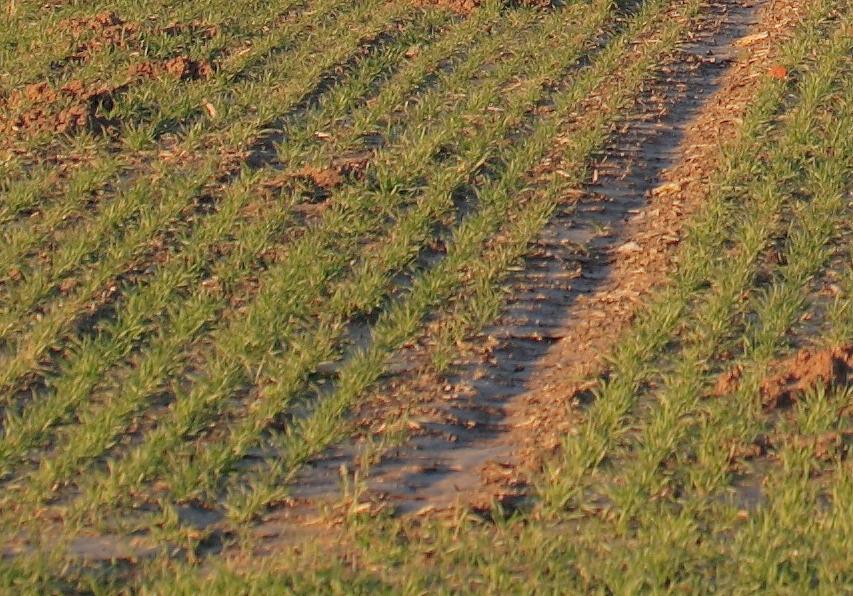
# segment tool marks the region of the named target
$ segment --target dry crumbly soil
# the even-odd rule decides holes
[[[819,388],[828,389],[846,387],[853,369],[853,343],[817,350],[804,348],[789,358],[773,364],[767,377],[762,381],[760,389],[763,404],[769,410],[789,406],[810,391]],[[732,393],[739,388],[743,370],[736,366],[720,375],[714,390],[714,397],[723,397]]]
[[[59,86],[47,80],[32,83],[4,94],[0,87],[0,129],[7,137],[0,141],[0,150],[8,146],[18,153],[14,140],[26,140],[37,135],[68,135],[86,131],[100,134],[112,132],[116,124],[106,116],[120,96],[142,81],[161,77],[185,81],[210,78],[214,73],[216,68],[209,60],[196,60],[180,53],[170,58],[150,60],[135,59],[131,64],[117,73],[116,79],[124,79],[117,83],[110,83],[73,79]],[[80,66],[95,56],[118,50],[129,51],[135,56],[143,53],[145,48],[141,34],[145,25],[141,22],[125,20],[114,11],[102,11],[90,17],[79,17],[62,20],[56,25],[55,34],[71,36],[73,49],[52,67],[57,70],[69,65]],[[186,23],[174,22],[155,31],[170,36],[188,34],[199,40],[213,39],[219,32],[218,28],[198,20]]]

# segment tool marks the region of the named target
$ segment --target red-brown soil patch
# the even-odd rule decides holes
[[[75,35],[80,35],[85,32],[90,31],[101,31],[110,30],[127,24],[118,14],[113,11],[104,11],[90,17],[72,18],[65,20],[60,23],[60,28]]]
[[[60,23],[59,30],[70,35],[77,43],[67,60],[74,62],[85,62],[94,55],[107,49],[120,48],[120,49],[139,48],[141,44],[142,25],[135,21],[126,21],[113,11],[105,11],[90,17],[68,19]],[[220,33],[219,27],[200,20],[194,20],[188,23],[173,22],[158,31],[170,36],[189,34],[195,39],[209,40]]]
[[[76,41],[86,36],[86,41],[80,41],[70,55],[67,60],[81,62],[86,61],[94,54],[109,48],[128,48],[132,42],[137,42],[139,33],[141,28],[139,23],[125,21],[113,11],[105,11],[90,17],[69,19],[60,23],[60,30],[70,33]]]
[[[334,159],[328,166],[320,167],[306,165],[291,173],[286,174],[279,178],[271,180],[267,186],[283,186],[292,179],[306,180],[315,186],[317,191],[324,192],[332,190],[342,185],[347,178],[361,176],[366,168],[370,158],[370,154],[360,154],[352,156]]]
[[[31,135],[43,132],[70,133],[84,129],[97,130],[107,123],[99,114],[111,108],[117,96],[126,91],[134,79],[168,77],[184,81],[208,78],[215,72],[212,64],[205,60],[195,60],[183,55],[161,61],[147,61],[131,65],[128,70],[129,81],[121,85],[110,85],[73,80],[58,89],[45,82],[35,83],[11,92],[6,98],[0,98],[0,131],[8,133],[26,133]]]
[[[48,83],[44,82],[29,85],[21,90],[16,90],[11,93],[8,100],[8,105],[13,106],[19,105],[25,102],[34,103],[51,103],[57,100],[57,93]]]
[[[341,173],[335,168],[330,168],[318,169],[310,166],[306,166],[297,171],[293,177],[307,179],[311,181],[320,188],[327,190],[335,188],[341,185],[344,179]]]
[[[716,397],[720,397],[728,395],[736,391],[740,384],[743,372],[743,368],[740,364],[724,372],[719,376],[714,388],[713,395]]]
[[[792,442],[795,447],[812,451],[813,455],[818,461],[829,462],[839,458],[843,459],[850,455],[851,443],[853,440],[853,430],[829,431],[816,436],[798,436]]]
[[[791,357],[774,364],[770,367],[771,373],[761,382],[760,391],[763,405],[769,410],[789,405],[797,401],[803,394],[820,386],[829,387],[845,385],[849,380],[853,365],[853,343],[820,350],[808,349],[801,350]],[[720,374],[712,395],[719,397],[732,394],[740,387],[744,368],[738,365]]]
[[[336,187],[343,183],[343,180],[347,177],[360,175],[364,170],[367,164],[368,159],[360,156],[359,158],[343,159],[333,162],[331,166],[321,169],[316,169],[309,167],[304,168],[295,175],[302,177],[307,177],[312,179],[318,186],[328,189]]]
[[[793,356],[773,366],[774,372],[763,381],[761,387],[762,403],[769,409],[788,405],[796,401],[803,394],[819,386],[834,387],[845,386],[853,369],[853,343],[845,345],[821,350],[803,349]]]
[[[767,455],[773,446],[769,437],[765,435],[760,435],[751,442],[744,442],[740,441],[736,442],[729,447],[729,462],[733,464],[740,460],[752,460]]]
[[[95,127],[101,123],[97,115],[100,109],[110,109],[116,93],[122,88],[103,85],[88,85],[78,80],[73,80],[57,90],[45,82],[28,85],[21,90],[13,91],[8,98],[4,107],[14,114],[10,116],[0,114],[0,130],[7,132],[27,132],[31,134],[42,132],[69,133],[78,130]]]
[[[157,78],[166,76],[182,80],[191,80],[204,79],[213,75],[214,69],[210,62],[205,60],[195,60],[185,56],[179,56],[171,59],[160,61],[145,61],[131,65],[127,71],[131,78]]]

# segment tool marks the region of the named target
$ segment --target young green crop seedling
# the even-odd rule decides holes
[[[664,592],[843,592],[849,585],[851,391],[851,167],[851,6],[840,0],[753,2],[742,0],[524,0],[322,0],[151,2],[10,2],[0,23],[0,553],[0,591],[18,593]],[[512,271],[534,272],[539,238],[566,224],[592,234],[566,277],[571,301],[534,288],[520,302],[545,302],[571,325],[593,327],[617,309],[604,300],[600,319],[586,321],[575,295],[624,291],[618,274],[604,281],[592,262],[649,270],[648,294],[595,350],[608,355],[583,384],[594,388],[589,399],[565,398],[560,370],[592,349],[539,350],[527,370],[500,360],[488,326],[516,311]],[[656,201],[654,180],[637,181],[630,228],[595,213],[620,197],[632,151],[707,178],[691,189],[688,209],[675,196]],[[475,378],[462,364],[468,358],[510,384],[511,397],[551,384],[546,414],[521,399],[504,403],[472,391],[467,419],[448,396]],[[681,128],[716,116],[719,123],[673,147],[627,147],[635,130],[654,128],[654,104]],[[636,235],[665,265],[614,251]],[[523,444],[501,461],[490,461],[490,437]],[[832,356],[830,372],[808,376],[791,365]],[[660,209],[672,209],[673,231],[653,227]],[[426,505],[414,516],[395,504],[399,497]],[[721,80],[700,80],[712,60]],[[468,423],[487,428],[464,436],[456,431]],[[565,419],[542,425],[552,406]],[[452,486],[463,475],[475,491]],[[586,201],[583,187],[603,191]]]

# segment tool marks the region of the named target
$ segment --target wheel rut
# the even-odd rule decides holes
[[[570,431],[590,388],[605,371],[604,358],[649,292],[665,279],[687,215],[700,203],[718,145],[733,134],[759,80],[772,63],[771,45],[791,22],[773,15],[780,12],[796,18],[795,4],[725,0],[706,4],[701,25],[643,91],[630,115],[613,132],[611,141],[590,166],[591,175],[584,187],[568,194],[539,237],[505,283],[507,298],[499,319],[477,336],[467,338],[449,372],[440,377],[428,372],[429,340],[408,346],[396,359],[369,409],[356,413],[360,430],[352,441],[335,447],[310,463],[293,482],[290,503],[268,516],[265,532],[304,517],[309,510],[316,513],[318,503],[351,503],[352,498],[405,515],[451,509],[458,505],[488,508],[495,499],[511,504],[527,496],[526,473],[559,445],[559,437]],[[406,440],[381,439],[395,423],[403,432]],[[354,486],[352,472],[359,470]]]
[[[733,2],[709,4],[704,26],[645,89],[631,114],[615,132],[611,142],[591,166],[591,177],[577,197],[568,197],[506,283],[507,301],[499,320],[480,335],[468,340],[465,353],[431,400],[422,400],[415,416],[416,436],[373,468],[369,485],[399,512],[415,512],[449,508],[458,502],[488,509],[493,499],[512,502],[526,494],[519,438],[521,434],[542,436],[538,447],[548,452],[558,445],[546,443],[555,433],[539,433],[533,413],[543,401],[568,410],[579,405],[588,381],[601,371],[602,359],[645,295],[661,280],[661,269],[649,261],[661,260],[678,241],[677,231],[657,225],[649,212],[662,207],[680,212],[676,182],[668,182],[667,172],[685,158],[683,142],[699,114],[719,88],[740,51],[734,44],[756,25],[757,6]],[[555,416],[550,419],[570,432],[571,417]]]

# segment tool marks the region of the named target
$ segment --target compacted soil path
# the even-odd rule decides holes
[[[400,352],[374,404],[360,411],[361,438],[386,431],[389,410],[406,417],[406,440],[386,447],[359,479],[364,485],[359,497],[399,513],[424,513],[464,506],[488,509],[496,499],[505,504],[517,503],[527,495],[527,474],[559,445],[560,437],[572,432],[576,409],[582,409],[598,379],[607,372],[604,360],[650,291],[666,280],[686,221],[702,201],[719,147],[733,134],[757,87],[760,77],[775,64],[769,48],[793,25],[796,10],[788,4],[732,0],[705,4],[697,28],[647,83],[625,119],[614,126],[608,146],[598,154],[582,187],[570,192],[505,283],[505,306],[496,322],[459,345],[461,355],[443,376],[429,373],[429,338]],[[344,478],[362,465],[366,450],[362,440],[337,446],[307,466],[294,483],[292,511],[282,513],[283,519],[299,518],[317,502],[338,500],[340,488],[353,480]]]

